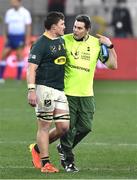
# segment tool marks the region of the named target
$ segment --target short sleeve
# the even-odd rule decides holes
[[[43,51],[40,49],[42,49],[37,41],[31,48],[28,59],[28,62],[33,63],[39,65],[42,59],[43,55]]]
[[[32,20],[30,12],[27,10],[26,11],[24,14],[25,18],[25,24],[28,25],[32,23]]]

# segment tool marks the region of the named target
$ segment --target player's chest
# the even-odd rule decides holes
[[[18,13],[13,13],[12,15],[8,17],[9,22],[12,23],[17,23],[24,22],[24,16],[22,14]]]
[[[95,60],[95,62],[98,57],[98,53],[99,55],[100,47],[98,46],[96,46],[93,44],[94,45],[87,43],[80,42],[78,43],[71,44],[73,45],[68,48],[67,49],[67,54],[73,58],[73,59],[77,61],[77,60],[81,61],[85,61],[90,62],[94,60]]]

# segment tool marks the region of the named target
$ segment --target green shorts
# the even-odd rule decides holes
[[[95,111],[95,104],[94,97],[92,96],[84,97],[68,96],[67,94],[68,104],[69,102],[70,118],[70,128],[73,129],[74,127],[78,130],[76,131],[84,132],[88,130],[91,130],[92,126],[93,115]]]

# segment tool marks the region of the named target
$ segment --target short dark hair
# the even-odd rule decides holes
[[[91,21],[89,16],[85,15],[79,15],[74,19],[76,20],[84,23],[85,25],[86,30],[87,29],[91,28]]]
[[[50,27],[54,24],[56,24],[60,21],[58,20],[64,20],[65,18],[63,14],[63,13],[55,11],[51,11],[53,12],[49,12],[46,17],[44,21],[44,27],[48,30],[52,28]]]

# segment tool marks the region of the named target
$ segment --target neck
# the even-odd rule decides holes
[[[86,34],[85,36],[79,39],[77,39],[73,36],[76,41],[85,41],[89,38],[89,34]]]
[[[44,35],[50,39],[56,39],[58,37],[55,32],[51,31],[46,31],[45,30]]]
[[[22,6],[15,6],[13,7],[16,11],[17,10]]]

